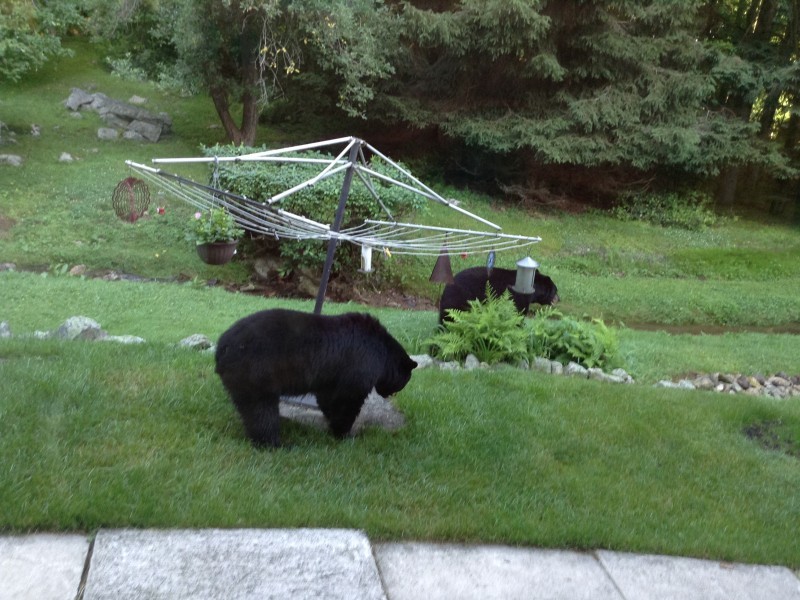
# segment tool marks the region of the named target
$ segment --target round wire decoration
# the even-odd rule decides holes
[[[119,182],[114,191],[112,199],[114,209],[117,216],[121,219],[131,223],[135,223],[146,212],[150,202],[150,194],[147,185],[143,180],[132,177],[129,177]]]

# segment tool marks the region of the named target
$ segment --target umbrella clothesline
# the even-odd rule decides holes
[[[281,239],[300,240],[330,240],[343,241],[393,254],[438,256],[444,246],[449,251],[463,253],[484,253],[525,247],[539,242],[542,238],[501,233],[499,226],[445,199],[367,143],[356,138],[339,139],[259,152],[233,157],[208,157],[153,159],[153,163],[206,163],[258,161],[291,162],[326,165],[319,173],[305,181],[275,195],[259,201],[156,168],[129,161],[127,165],[148,181],[200,210],[223,207],[230,213],[239,225],[249,231]],[[351,168],[386,213],[388,220],[365,220],[363,224],[341,230],[280,208],[281,200],[320,181],[342,173]],[[373,184],[374,180],[397,186],[448,207],[490,228],[486,231],[431,226],[396,221],[383,203]],[[344,149],[331,159],[293,155],[297,152],[344,144]],[[380,173],[369,167],[364,154],[364,148],[384,161],[397,172],[394,177]],[[358,143],[357,159],[353,162],[347,156]]]

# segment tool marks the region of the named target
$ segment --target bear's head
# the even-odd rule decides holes
[[[536,303],[542,305],[555,305],[559,300],[557,287],[553,280],[548,276],[542,274],[536,271],[534,281],[534,294],[531,303]]]
[[[387,334],[386,346],[387,348],[387,353],[383,371],[380,377],[375,384],[375,388],[378,394],[384,397],[390,396],[400,391],[406,386],[410,379],[413,370],[418,364],[412,359],[411,359],[399,343],[393,338]]]

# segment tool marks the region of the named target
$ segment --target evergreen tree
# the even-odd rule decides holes
[[[626,182],[657,171],[706,177],[718,174],[725,165],[764,160],[763,149],[752,144],[753,126],[713,103],[717,84],[712,73],[717,55],[698,38],[701,3],[696,0],[632,0],[588,2],[579,0],[485,0],[419,1],[399,4],[404,21],[406,53],[391,86],[384,87],[381,105],[385,119],[408,123],[417,128],[434,128],[465,144],[472,153],[491,154],[519,167],[524,177],[548,180],[561,176],[565,185],[575,186],[577,172],[591,173],[594,187],[599,173],[622,174]]]

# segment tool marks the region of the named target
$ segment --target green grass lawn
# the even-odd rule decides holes
[[[762,449],[742,433],[745,426],[779,420],[796,439],[800,433],[800,407],[797,403],[660,389],[642,385],[612,385],[511,370],[466,373],[419,372],[395,401],[408,418],[407,428],[395,434],[373,429],[343,443],[311,428],[285,422],[283,438],[292,449],[271,452],[252,450],[214,372],[212,357],[160,343],[132,347],[100,342],[63,343],[20,340],[0,343],[0,454],[4,463],[0,476],[0,530],[93,530],[99,527],[359,527],[375,538],[498,542],[552,547],[599,548],[684,555],[750,562],[800,565],[800,551],[792,525],[800,516],[798,458]]]
[[[8,321],[16,338],[0,341],[0,531],[63,530],[91,531],[99,527],[357,526],[378,539],[467,540],[566,548],[608,548],[800,566],[795,524],[800,522],[800,464],[796,456],[764,449],[742,433],[746,427],[769,423],[795,448],[800,444],[800,403],[653,388],[652,383],[694,372],[800,373],[800,231],[781,225],[730,219],[709,230],[690,232],[614,220],[602,214],[566,215],[540,214],[447,186],[442,192],[513,233],[543,237],[530,251],[558,285],[564,313],[604,318],[619,333],[621,358],[638,385],[612,385],[507,369],[469,373],[419,371],[395,400],[409,422],[398,434],[374,430],[344,442],[299,424],[284,424],[290,451],[260,452],[251,449],[207,355],[176,349],[175,342],[195,332],[215,338],[239,317],[275,305],[311,311],[312,301],[268,299],[229,292],[205,282],[244,283],[251,273],[242,259],[220,268],[203,265],[183,238],[191,208],[154,190],[154,203],[168,210],[131,226],[114,216],[110,197],[117,182],[129,175],[124,159],[147,163],[154,156],[198,156],[200,146],[223,140],[209,99],[172,97],[145,83],[119,81],[101,68],[101,59],[87,42],[75,40],[75,57],[57,61],[20,85],[0,85],[0,119],[18,132],[16,144],[1,151],[23,155],[23,168],[0,166],[0,259],[40,273],[0,273],[0,321]],[[148,97],[148,109],[169,111],[175,121],[174,136],[157,144],[97,141],[98,116],[73,119],[61,104],[73,86],[94,89],[124,100],[134,93]],[[435,311],[405,311],[327,302],[325,313],[368,309],[411,353],[420,353],[436,325]],[[398,287],[434,299],[440,289],[427,281],[433,260],[377,257],[376,274],[353,285]],[[146,345],[26,340],[32,331],[54,329],[73,314],[94,317],[110,334],[142,336]],[[182,284],[113,282],[62,275],[77,263],[91,269],[186,281]],[[437,206],[415,218],[430,224],[470,227],[462,218]],[[455,257],[454,270],[483,263],[484,256]],[[263,141],[285,141],[279,131],[263,128]],[[510,268],[518,257],[500,254],[497,265]],[[60,152],[72,152],[75,163],[58,163]],[[26,134],[32,122],[41,125],[41,137]],[[706,335],[677,334],[687,328]]]

